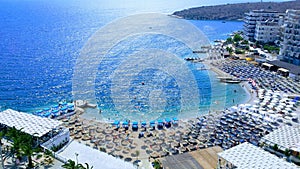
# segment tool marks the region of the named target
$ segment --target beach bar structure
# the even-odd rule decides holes
[[[55,120],[47,118],[44,118],[30,114],[25,113],[16,111],[11,109],[8,109],[0,113],[0,124],[4,125],[8,127],[14,127],[18,130],[22,130],[24,132],[33,136],[40,137],[41,137],[55,129],[62,124],[62,122]]]
[[[287,162],[287,161],[272,154],[266,151],[247,142],[246,142],[220,153],[218,153],[218,164],[217,169],[225,168],[252,169],[298,169],[298,168],[295,164]]]
[[[291,126],[285,125],[270,133],[262,138],[261,138],[260,142],[267,145],[267,146],[272,147],[275,145],[277,145],[278,149],[284,152],[284,151],[288,150],[290,151],[292,156],[296,157],[300,155],[300,127],[299,125]],[[267,150],[271,150],[273,149],[269,149]],[[292,158],[295,159],[296,161],[296,158]],[[300,160],[300,159],[298,160],[299,162]]]
[[[69,130],[65,128],[61,127],[62,123],[62,122],[48,118],[44,118],[31,114],[16,111],[11,109],[8,109],[0,113],[0,124],[4,127],[12,128],[15,127],[16,129],[35,137],[36,137],[38,142],[43,144],[42,147],[45,143],[49,146],[45,148],[51,148],[52,146],[60,144],[63,140],[69,140]]]

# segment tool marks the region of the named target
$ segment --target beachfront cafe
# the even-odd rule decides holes
[[[262,149],[247,142],[246,142],[232,148],[219,153],[218,154],[218,162],[217,169],[223,169],[221,168],[231,169],[236,168],[247,169],[245,168],[254,169],[263,169],[267,168],[278,169],[298,169],[298,168],[295,164],[287,162],[287,161],[272,154]]]
[[[36,138],[37,143],[42,146],[44,145],[45,148],[50,148],[59,144],[63,141],[68,141],[69,139],[69,130],[63,127],[62,126],[62,122],[55,120],[47,118],[40,117],[35,115],[16,111],[11,109],[8,109],[0,113],[0,123],[2,128],[11,128],[15,127],[16,129],[28,134]]]

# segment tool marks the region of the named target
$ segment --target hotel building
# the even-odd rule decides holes
[[[280,60],[297,65],[300,65],[300,10],[287,10],[286,15],[286,16],[283,27],[283,39],[281,44],[280,53]]]
[[[260,38],[266,35],[263,33],[267,31],[265,29],[269,30],[270,29],[275,29],[275,30],[279,29],[279,26],[278,27],[278,28],[275,26],[276,24],[279,25],[279,24],[280,17],[280,13],[279,13],[275,11],[257,10],[254,10],[247,13],[245,13],[245,17],[244,22],[245,22],[244,27],[244,37],[246,40],[253,41],[255,40],[255,34],[257,34],[256,36],[260,41]],[[276,34],[269,34],[268,37],[270,37],[269,39],[275,39],[276,39],[278,35]],[[272,38],[270,36],[274,36]]]

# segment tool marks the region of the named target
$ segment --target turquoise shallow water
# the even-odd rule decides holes
[[[53,1],[55,2],[37,1],[0,1],[0,58],[1,62],[0,75],[0,109],[10,108],[23,111],[34,111],[55,104],[61,100],[72,100],[72,78],[75,64],[82,48],[90,36],[94,34],[96,30],[115,19],[132,14],[139,13],[146,11],[163,12],[169,12],[179,8],[181,4],[167,7],[163,4],[158,3],[154,9],[150,10],[146,10],[146,6],[142,8],[129,5],[124,6],[118,5],[112,8],[113,4],[99,5],[98,1],[92,1],[96,3],[86,4],[78,0],[72,4],[68,1],[63,2]],[[208,72],[197,71],[197,66],[192,64],[186,64],[194,74],[196,78],[199,90],[200,100],[199,106],[201,111],[197,113],[207,112],[211,108],[218,109],[224,106],[227,107],[233,105],[232,98],[237,96],[236,100],[242,102],[246,94],[239,85],[225,85],[218,82],[214,75],[208,76]],[[131,84],[131,92],[130,96],[138,98],[137,87],[142,81],[148,81],[150,85],[144,92],[155,89],[164,89],[166,94],[167,106],[163,108],[164,112],[162,118],[166,117],[175,116],[179,113],[180,106],[178,103],[180,96],[180,89],[176,85],[176,81],[170,76],[156,70],[143,71]],[[105,64],[109,67],[105,69],[106,75],[103,74],[103,67],[99,66],[99,70],[96,81],[96,94],[99,107],[103,110],[103,117],[124,118],[114,110],[114,105],[110,100],[109,90],[105,92],[103,86],[111,84],[104,77],[114,72],[113,62],[108,60]],[[196,26],[206,34],[209,40],[220,39],[226,38],[226,35],[241,28],[242,22],[202,21],[188,21]],[[129,51],[126,47],[135,42],[147,42],[147,39],[128,39],[115,48],[125,47],[123,54],[126,55]],[[148,107],[147,100],[143,100],[139,102],[136,101],[131,104],[139,106],[139,111],[143,112],[147,115]],[[148,41],[160,41],[162,37],[147,36]],[[169,82],[164,85],[159,85],[159,77],[164,77]],[[186,54],[191,51],[183,51],[182,59]],[[164,51],[168,46],[160,46]],[[158,45],[160,43],[152,43]],[[223,104],[220,100],[224,100]],[[237,93],[233,92],[236,89]]]

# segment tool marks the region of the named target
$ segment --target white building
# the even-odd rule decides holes
[[[278,22],[274,22],[273,20],[266,20],[268,21],[257,22],[255,30],[254,39],[259,42],[266,43],[272,42],[270,43],[272,43],[279,40],[280,38],[280,26]]]
[[[254,41],[256,27],[258,22],[263,22],[267,21],[267,20],[275,22],[273,23],[278,23],[279,21],[280,13],[279,13],[276,11],[257,10],[253,10],[248,13],[245,13],[244,23],[245,21],[244,28],[244,38],[247,40]]]
[[[280,59],[286,62],[291,63],[296,65],[300,65],[300,10],[287,10],[283,28],[283,40],[281,44],[280,55]]]

